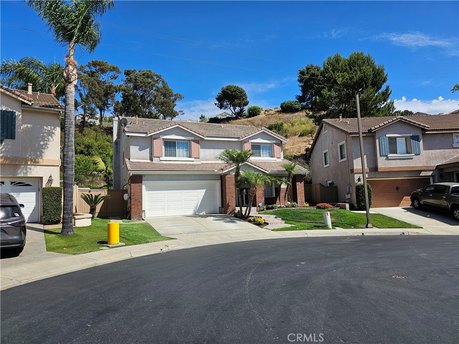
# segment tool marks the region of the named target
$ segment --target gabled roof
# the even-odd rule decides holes
[[[261,128],[253,126],[239,125],[223,124],[205,123],[189,121],[174,121],[144,118],[130,117],[123,117],[119,120],[125,120],[125,131],[128,133],[139,133],[149,135],[176,127],[184,129],[204,138],[228,138],[241,140],[262,132],[265,132],[285,142],[287,139],[265,128]]]
[[[440,115],[422,115],[400,116],[378,117],[362,117],[362,132],[373,132],[395,122],[400,121],[416,126],[421,127],[422,129],[435,131],[442,130],[454,130],[459,129],[459,114],[451,113],[452,114]],[[351,134],[357,134],[358,132],[357,118],[345,118],[341,119],[325,119],[323,122],[342,130]]]
[[[361,121],[363,133],[373,133],[378,130],[399,121],[419,127],[426,132],[448,131],[453,130],[459,130],[459,111],[453,111],[452,113],[444,115],[439,115],[417,114],[409,116],[368,117],[362,117]],[[357,118],[347,118],[337,119],[324,119],[319,126],[315,134],[309,155],[312,153],[316,142],[322,130],[324,124],[327,124],[352,135],[358,134],[358,129]]]
[[[58,109],[62,109],[63,107],[61,103],[51,94],[44,93],[38,92],[32,92],[30,95],[26,90],[12,89],[0,84],[0,91],[4,92],[9,95],[14,97],[24,103],[31,106]]]

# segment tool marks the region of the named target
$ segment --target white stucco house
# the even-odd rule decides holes
[[[40,222],[42,213],[41,202],[41,191],[44,186],[60,186],[60,119],[63,107],[53,95],[33,91],[30,83],[27,91],[13,89],[0,85],[0,192],[9,193],[16,197],[19,203],[24,204],[23,212],[28,222]]]

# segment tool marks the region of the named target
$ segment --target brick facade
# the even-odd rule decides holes
[[[264,186],[258,186],[256,192],[255,205],[253,206],[259,207],[257,206],[261,203],[262,206],[265,205],[264,190]]]
[[[286,186],[284,185],[283,184],[280,188],[280,192],[279,197],[277,201],[277,205],[284,205],[284,200],[286,200],[285,196],[286,192]]]
[[[130,184],[130,219],[142,219],[142,175],[132,175],[129,180]]]
[[[236,206],[236,197],[235,176],[232,174],[228,174],[226,175],[221,175],[222,200],[222,204],[223,208],[225,214],[231,214],[235,212]]]

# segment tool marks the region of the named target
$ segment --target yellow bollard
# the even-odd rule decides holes
[[[115,245],[120,243],[119,236],[119,223],[117,222],[111,222],[107,224],[108,234],[108,239],[107,241],[109,245]]]

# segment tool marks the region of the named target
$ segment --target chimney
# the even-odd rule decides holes
[[[32,83],[28,83],[28,92],[27,92],[30,96],[32,93]]]

